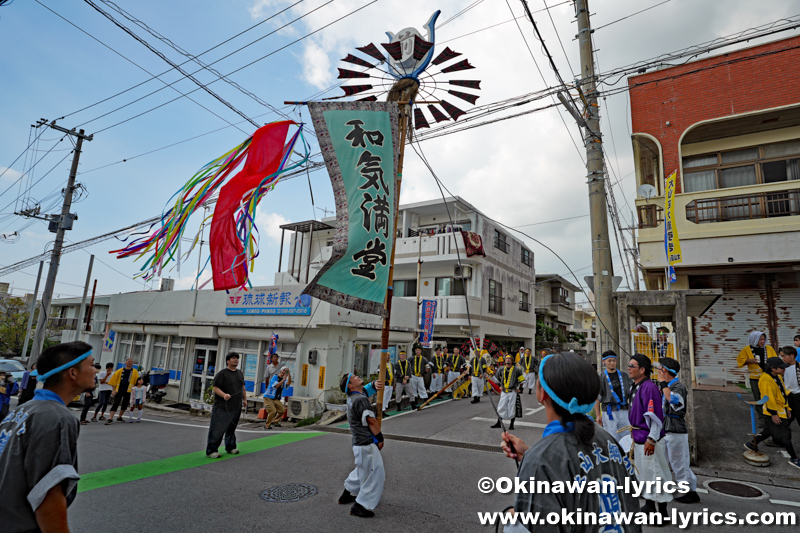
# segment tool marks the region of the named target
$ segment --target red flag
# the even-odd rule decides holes
[[[282,121],[269,124],[258,129],[254,134],[243,169],[225,185],[221,188],[211,225],[210,238],[210,254],[213,272],[214,290],[232,289],[240,287],[246,278],[246,265],[241,241],[237,238],[235,214],[244,195],[258,186],[265,177],[276,172],[279,168],[285,147],[288,130],[293,121]]]

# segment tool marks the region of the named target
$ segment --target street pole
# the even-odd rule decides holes
[[[91,254],[90,260],[81,302],[80,310],[78,315],[76,328],[78,333],[76,340],[82,340],[81,335],[83,321],[86,308],[86,301],[90,283],[94,259],[95,255]]]
[[[70,130],[56,125],[54,120],[48,124],[41,120],[39,126],[46,125],[51,128],[77,138],[67,185],[64,191],[64,199],[61,214],[57,219],[57,230],[42,298],[42,307],[37,322],[32,349],[29,366],[36,362],[41,352],[46,334],[48,316],[59,266],[66,228],[71,229],[73,220],[70,211],[83,140],[92,141],[93,135],[86,135],[83,129],[76,132],[74,129]]]
[[[40,261],[33,297],[30,307],[29,316],[23,348],[21,355],[22,357],[26,357],[33,322],[37,301],[40,281],[43,269],[44,261]],[[27,368],[30,369],[30,363]]]
[[[611,340],[618,338],[617,323],[613,307],[613,269],[609,235],[602,144],[595,78],[592,40],[589,17],[588,0],[576,0],[576,9],[581,66],[581,89],[586,99],[584,142],[586,153],[587,179],[589,192],[593,274],[595,298],[601,345],[598,349],[598,368],[601,368],[601,354],[606,349],[616,349]]]
[[[421,250],[422,234],[418,234],[418,256],[417,267],[416,290],[416,311],[417,309],[416,317],[415,328],[420,328],[420,310],[421,300],[420,296],[421,272]],[[421,331],[417,335],[417,343],[421,335]]]

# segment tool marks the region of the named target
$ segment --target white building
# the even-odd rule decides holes
[[[337,390],[341,375],[354,370],[363,375],[375,372],[379,358],[381,318],[346,309],[299,295],[331,255],[334,219],[285,224],[283,233],[290,232],[288,258],[280,257],[274,287],[255,287],[248,292],[182,291],[158,291],[126,293],[96,298],[95,312],[103,315],[104,325],[114,338],[111,350],[100,349],[97,360],[121,365],[128,356],[145,369],[162,369],[170,371],[169,401],[201,400],[216,371],[223,367],[225,354],[233,350],[243,355],[240,367],[254,396],[262,389],[267,354],[272,333],[279,335],[278,352],[293,372],[293,396],[324,400]],[[433,341],[458,346],[469,342],[471,320],[474,336],[498,342],[532,345],[535,334],[534,314],[531,308],[534,273],[532,252],[491,223],[481,213],[458,197],[447,200],[456,231],[452,232],[444,202],[431,201],[401,206],[395,262],[395,277],[389,350],[394,358],[399,348],[408,349],[416,339],[419,320],[417,313],[417,286],[420,298],[437,302]],[[55,300],[52,314],[67,321],[77,316],[80,300]],[[481,235],[486,255],[467,257],[461,230]],[[77,332],[65,330],[62,340],[74,340]]]

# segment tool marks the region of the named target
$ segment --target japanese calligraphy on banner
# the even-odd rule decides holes
[[[253,287],[249,291],[222,295],[226,300],[225,315],[311,315],[311,298],[307,295],[302,294],[302,287],[294,286],[275,286],[273,287]]]
[[[421,308],[421,326],[422,332],[420,336],[420,342],[423,348],[431,348],[433,333],[435,315],[437,302],[434,300],[423,300]]]
[[[677,171],[674,171],[666,180],[665,211],[665,241],[667,260],[670,266],[682,262],[681,250],[677,226],[675,220],[675,201],[674,199],[677,176]]]
[[[331,258],[305,289],[304,293],[341,307],[372,314],[382,314],[388,280],[394,237],[394,221],[396,214],[396,189],[398,146],[398,104],[389,102],[312,103],[309,106],[313,123],[332,184],[336,205],[336,230]]]

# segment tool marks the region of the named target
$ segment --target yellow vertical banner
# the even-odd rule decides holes
[[[303,364],[302,371],[301,385],[304,387],[307,386],[308,378],[308,364]]]
[[[318,388],[320,389],[324,389],[325,377],[325,366],[321,366],[319,370],[319,375]]]
[[[677,226],[675,219],[675,201],[674,197],[675,193],[677,177],[677,170],[672,172],[666,180],[665,211],[665,246],[668,263],[671,265],[682,262],[682,256]]]

